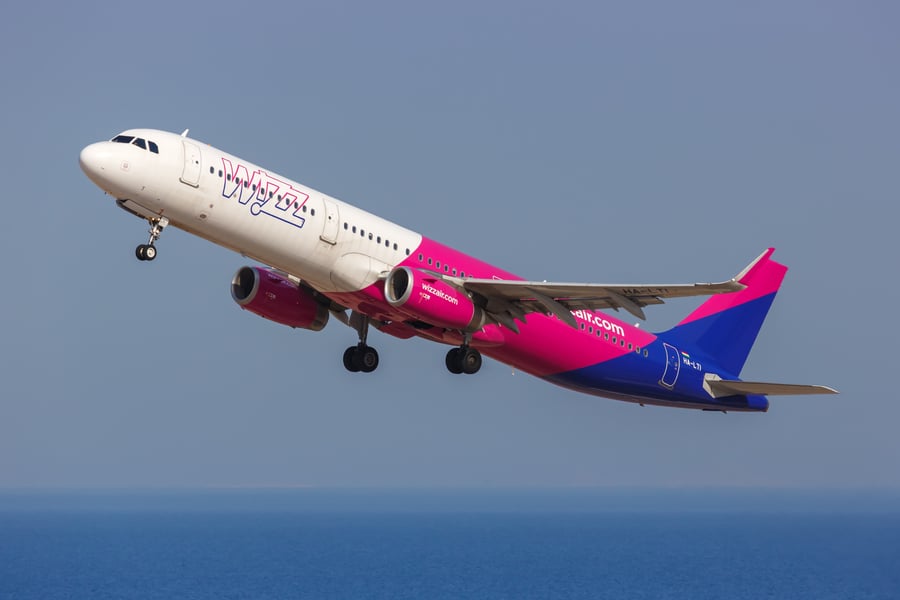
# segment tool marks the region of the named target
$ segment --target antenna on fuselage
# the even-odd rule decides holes
[[[185,129],[181,134],[181,137],[186,137],[189,131],[189,129]]]

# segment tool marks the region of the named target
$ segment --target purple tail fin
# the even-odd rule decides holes
[[[677,346],[694,348],[706,355],[735,377],[739,375],[788,268],[770,259],[775,248],[769,248],[735,278],[747,287],[741,291],[716,295],[710,298],[672,329],[660,335],[665,339],[671,341]]]

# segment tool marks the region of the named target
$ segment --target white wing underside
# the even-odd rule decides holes
[[[709,372],[704,379],[704,388],[712,397],[717,398],[738,395],[803,395],[838,394],[836,390],[827,386],[746,381],[734,380],[724,380]]]

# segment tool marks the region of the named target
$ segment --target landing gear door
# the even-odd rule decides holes
[[[201,155],[199,147],[187,140],[183,140],[184,152],[184,166],[182,175],[180,179],[183,183],[195,187],[199,187],[199,182],[201,170]]]
[[[337,237],[339,229],[339,210],[337,204],[328,198],[323,198],[325,213],[325,218],[322,232],[319,239],[334,246],[337,242]]]
[[[676,382],[680,371],[680,365],[681,363],[678,351],[675,347],[667,343],[663,344],[666,355],[666,362],[663,374],[659,382],[660,385],[670,389],[674,388]]]

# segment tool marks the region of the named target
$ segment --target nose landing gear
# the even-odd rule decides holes
[[[161,217],[149,220],[151,227],[149,231],[149,239],[147,244],[138,245],[135,251],[137,259],[143,261],[151,261],[155,259],[157,255],[157,251],[155,247],[155,243],[160,237],[164,229],[169,223],[169,218]]]

